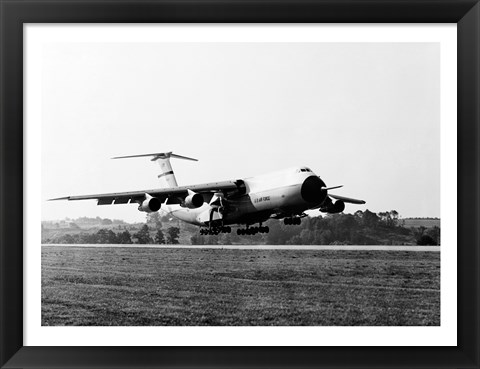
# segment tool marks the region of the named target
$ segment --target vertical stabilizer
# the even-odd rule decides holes
[[[177,187],[178,185],[170,162],[170,158],[174,158],[195,161],[199,161],[196,159],[187,157],[175,154],[171,152],[166,152],[162,153],[157,153],[136,155],[116,157],[112,158],[113,159],[129,158],[140,157],[152,157],[151,161],[156,161],[159,163],[161,171],[158,177],[161,181],[165,180],[166,186],[171,188],[172,187]]]

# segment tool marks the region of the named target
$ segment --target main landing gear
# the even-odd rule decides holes
[[[269,227],[267,226],[261,226],[261,225],[258,227],[252,227],[250,228],[248,227],[244,229],[237,229],[237,234],[240,235],[254,235],[258,233],[269,233]]]
[[[284,224],[287,225],[300,225],[301,223],[301,218],[299,217],[294,217],[290,218],[284,218]]]
[[[203,235],[217,235],[221,233],[231,233],[231,227],[229,226],[222,226],[220,227],[213,227],[209,229],[200,229],[200,234]]]

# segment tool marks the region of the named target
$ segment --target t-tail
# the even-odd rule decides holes
[[[178,185],[170,162],[170,158],[174,158],[187,160],[194,161],[199,161],[196,159],[175,154],[171,152],[164,152],[162,153],[157,153],[136,155],[115,157],[111,159],[133,158],[140,157],[152,157],[151,161],[157,161],[160,166],[161,172],[158,176],[159,179],[164,179],[168,188],[178,187]]]

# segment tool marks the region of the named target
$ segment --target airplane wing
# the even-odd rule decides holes
[[[92,199],[97,200],[97,205],[125,204],[142,202],[146,198],[146,194],[159,199],[162,203],[168,198],[168,204],[180,203],[188,194],[188,190],[205,195],[212,195],[216,192],[222,192],[229,195],[241,194],[244,189],[243,181],[223,181],[204,184],[178,187],[126,192],[100,194],[62,197],[48,200],[50,201],[59,200],[67,200],[71,201],[78,200],[88,200]]]
[[[328,194],[328,196],[338,200],[340,200],[346,203],[359,204],[365,204],[366,202],[362,200],[354,199],[336,195]]]

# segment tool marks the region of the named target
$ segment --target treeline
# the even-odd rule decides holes
[[[358,211],[354,214],[333,214],[325,216],[309,217],[303,218],[301,225],[284,225],[283,221],[272,219],[263,224],[270,228],[269,233],[244,236],[237,235],[235,226],[231,233],[206,236],[200,235],[200,228],[156,213],[147,214],[146,224],[129,225],[104,228],[93,228],[89,229],[75,228],[56,230],[42,228],[42,243],[83,244],[177,244],[208,245],[215,244],[226,245],[233,244],[258,245],[262,244],[281,245],[440,245],[440,230],[439,226],[429,227],[405,227],[396,210],[376,213],[367,210]]]
[[[102,228],[93,233],[86,232],[72,233],[66,233],[58,235],[42,240],[42,243],[50,244],[178,244],[180,229],[177,227],[168,227],[164,233],[162,229],[153,230],[145,223],[138,232],[131,233],[129,230],[125,229],[122,231],[115,232],[111,229],[106,229]]]
[[[270,220],[264,224],[270,227],[269,234],[259,234],[252,236],[239,236],[235,232],[214,236],[191,235],[191,244],[253,244],[290,245],[440,245],[440,227],[429,228],[423,227],[404,227],[401,223],[398,212],[394,210],[376,214],[368,210],[363,212],[358,210],[355,214],[334,214],[326,216],[308,217],[303,218],[301,225],[284,225],[282,221]]]

